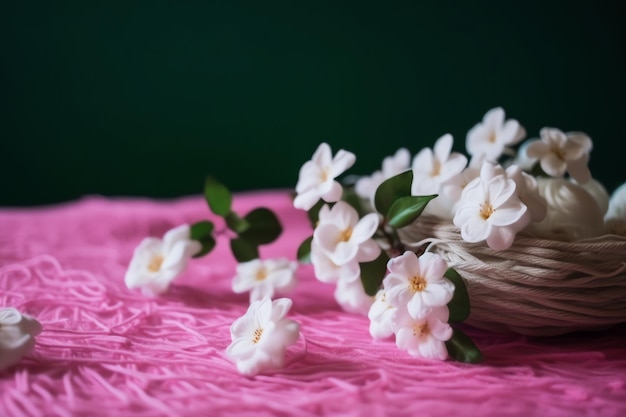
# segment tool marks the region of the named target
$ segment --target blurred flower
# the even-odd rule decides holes
[[[286,297],[272,301],[267,297],[251,303],[246,313],[235,321],[230,328],[232,342],[226,349],[226,354],[235,361],[239,372],[246,375],[254,375],[264,370],[283,367],[284,363],[284,358],[287,347],[296,342],[299,336],[299,324],[292,320],[285,318],[292,305],[292,301]]]
[[[592,142],[590,138],[583,133],[570,133],[566,134],[558,129],[552,128],[543,128],[540,132],[541,139],[533,141],[527,146],[526,153],[528,157],[538,159],[544,172],[553,177],[563,177],[566,171],[579,183],[587,182],[592,177],[588,167],[589,153],[592,148]]]
[[[25,314],[21,314],[17,309],[9,307],[0,308],[0,371],[18,363],[21,358],[32,350],[35,344],[35,338],[42,330],[41,324],[33,318]]]
[[[467,185],[464,189],[453,220],[454,224],[461,228],[461,235],[466,242],[479,242],[485,240],[490,248],[497,250],[504,250],[511,246],[517,232],[525,227],[530,222],[530,215],[525,204],[523,204],[516,193],[517,185],[513,179],[508,178],[503,168],[486,162],[482,166],[480,176]]]
[[[371,238],[378,228],[379,220],[377,213],[370,213],[359,220],[357,211],[345,201],[338,201],[330,210],[325,205],[320,211],[320,221],[313,234],[313,240],[323,250],[333,263],[337,265],[343,265],[356,258],[358,262],[365,262],[373,260],[380,254],[381,249]]]
[[[410,316],[417,319],[427,316],[433,308],[447,305],[452,298],[454,291],[454,285],[444,275],[447,269],[447,263],[438,255],[427,251],[418,258],[416,254],[409,250],[399,256],[389,260],[387,267],[390,272],[383,280],[383,286],[389,304],[398,307],[406,305]]]
[[[172,281],[185,269],[189,260],[193,255],[201,250],[201,243],[190,239],[190,227],[185,224],[165,232],[163,240],[153,237],[145,238],[134,251],[134,253],[125,276],[125,283],[129,289],[141,288],[144,294],[149,295],[160,294],[167,290]]]
[[[387,179],[404,172],[410,169],[410,153],[406,148],[401,148],[392,156],[385,157],[382,164],[382,170],[375,171],[372,175],[360,178],[355,185],[355,191],[361,198],[373,201],[378,186]]]
[[[598,236],[604,233],[604,227],[603,214],[594,198],[580,185],[562,178],[541,178],[537,180],[540,193],[547,203],[547,217],[542,221],[529,224],[528,231],[534,235],[545,238],[566,241],[571,241]]]
[[[440,192],[441,185],[463,171],[467,163],[467,158],[462,154],[455,152],[451,153],[453,142],[453,137],[449,134],[445,134],[436,141],[433,150],[429,148],[424,148],[414,157],[412,165],[413,175],[413,179],[411,191],[412,195],[427,195],[436,194]]]
[[[416,319],[409,314],[400,312],[395,327],[396,343],[397,347],[408,352],[410,355],[430,359],[436,359],[443,360],[447,358],[448,353],[445,342],[451,338],[453,331],[451,327],[447,322],[449,314],[448,308],[444,306],[435,309],[427,316],[422,318]]]
[[[334,295],[335,299],[342,308],[347,312],[366,315],[368,312],[375,298],[365,293],[363,285],[359,275],[359,279],[347,280],[338,280]]]
[[[372,337],[376,339],[383,339],[389,337],[394,334],[393,327],[394,319],[398,309],[389,303],[387,297],[385,290],[381,288],[376,295],[374,302],[371,306],[368,313],[368,317],[370,320],[370,325],[369,330]]]
[[[516,120],[510,119],[505,121],[505,113],[502,108],[498,107],[490,110],[483,116],[482,123],[477,124],[468,131],[466,138],[466,146],[468,153],[474,157],[484,157],[486,161],[496,163],[498,159],[508,147],[517,143],[524,137],[526,133],[523,127]]]
[[[250,291],[250,302],[256,301],[266,297],[271,299],[276,291],[286,292],[293,288],[296,284],[296,278],[295,274],[298,264],[287,259],[282,258],[280,259],[270,259],[264,260],[256,259],[246,262],[237,264],[237,274],[233,280],[232,287],[234,292],[239,293]]]
[[[343,190],[341,186],[335,179],[353,165],[356,159],[354,154],[344,150],[339,150],[337,154],[333,158],[330,146],[326,143],[321,143],[315,152],[311,160],[306,162],[300,169],[296,190],[297,195],[294,200],[294,207],[300,209],[309,210],[321,199],[327,202],[337,202],[341,197]]]

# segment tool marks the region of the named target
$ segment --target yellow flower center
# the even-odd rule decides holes
[[[437,160],[435,160],[433,164],[433,166],[432,170],[430,174],[431,177],[436,177],[440,175],[441,169],[441,163]]]
[[[255,276],[255,278],[257,281],[261,281],[265,279],[266,278],[268,274],[265,268],[262,268],[258,270]]]
[[[496,141],[496,133],[492,131],[489,135],[488,140],[489,143],[495,143]]]
[[[158,254],[159,255],[154,255],[151,259],[147,267],[150,272],[157,272],[160,270],[164,260],[164,258],[162,255]]]
[[[263,329],[261,328],[257,328],[254,332],[254,333],[252,341],[253,344],[257,344],[262,336],[263,333]]]
[[[328,180],[329,174],[329,169],[327,168],[325,169],[323,169],[321,173],[321,180],[322,182],[326,182]]]
[[[348,227],[348,228],[344,230],[340,233],[338,238],[338,242],[345,242],[349,241],[351,237],[353,232],[352,228]]]
[[[409,280],[409,288],[411,292],[415,294],[415,293],[419,292],[424,291],[427,286],[427,281],[422,276],[416,275]]]
[[[422,337],[428,335],[429,331],[429,329],[426,323],[418,325],[417,325],[413,327],[413,336],[416,337]]]
[[[480,210],[480,214],[483,219],[486,220],[495,212],[495,210],[491,204],[487,202],[484,202],[481,206]]]

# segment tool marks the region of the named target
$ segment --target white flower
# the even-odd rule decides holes
[[[453,177],[444,184],[442,186],[438,197],[430,201],[424,210],[424,214],[433,215],[442,219],[452,221],[459,201],[461,197],[463,189],[474,179],[479,176],[480,166],[475,166],[470,163],[461,173]]]
[[[516,144],[524,137],[526,133],[524,129],[516,120],[510,119],[505,121],[505,113],[502,108],[498,107],[488,111],[484,116],[482,122],[477,124],[468,131],[466,138],[466,146],[468,153],[474,157],[484,157],[486,161],[495,163],[508,146]]]
[[[239,372],[246,375],[254,375],[266,369],[283,367],[285,353],[288,346],[296,342],[299,336],[299,324],[292,320],[285,318],[292,305],[292,301],[286,297],[272,301],[268,297],[251,303],[245,315],[235,320],[230,329],[232,342],[226,349],[226,354],[235,361]]]
[[[451,327],[447,322],[449,315],[448,307],[444,306],[435,309],[427,316],[419,319],[415,319],[408,314],[400,312],[395,327],[396,343],[397,347],[408,352],[410,355],[430,359],[436,359],[443,360],[447,358],[448,354],[445,342],[452,337],[453,331]]]
[[[361,279],[356,279],[352,280],[338,280],[334,295],[335,299],[342,308],[347,312],[366,315],[374,301],[374,297],[370,296],[365,293]]]
[[[422,149],[413,159],[412,168],[414,177],[411,191],[412,195],[429,195],[439,193],[441,185],[463,171],[467,163],[467,158],[462,154],[455,152],[451,153],[453,142],[453,137],[449,134],[445,134],[436,141],[433,150],[426,148]]]
[[[363,199],[373,200],[377,189],[382,182],[396,175],[404,172],[410,169],[410,152],[405,148],[401,148],[392,156],[385,157],[382,164],[382,170],[375,171],[372,175],[360,178],[355,185],[355,192]]]
[[[626,183],[624,183],[613,192],[610,198],[607,211],[604,219],[606,224],[607,232],[614,234],[626,236]]]
[[[516,188],[517,194],[521,202],[527,206],[531,221],[540,221],[545,218],[547,211],[547,204],[544,198],[540,195],[536,179],[530,175],[522,171],[520,167],[516,165],[511,165],[506,170],[506,175],[516,183]]]
[[[317,279],[322,282],[329,283],[334,283],[338,280],[347,281],[353,281],[360,277],[360,268],[359,263],[356,258],[353,259],[342,265],[335,264],[319,245],[316,241],[312,241],[311,246],[311,262],[314,268],[314,272]]]
[[[433,308],[444,306],[451,300],[454,292],[454,285],[444,275],[447,269],[447,263],[438,255],[427,251],[418,258],[416,254],[407,250],[405,253],[389,260],[387,267],[390,272],[383,280],[383,286],[390,304],[397,307],[406,305],[410,316],[417,319],[427,316]]]
[[[374,302],[371,306],[368,313],[368,317],[370,320],[369,330],[372,337],[376,339],[383,339],[389,337],[394,334],[393,324],[398,308],[390,304],[385,290],[381,288],[376,295]]]
[[[588,167],[589,153],[592,148],[592,142],[590,138],[583,133],[570,133],[566,134],[558,129],[552,128],[543,128],[540,132],[541,139],[531,142],[526,150],[528,157],[538,159],[544,172],[553,177],[563,177],[566,171],[579,183],[587,182],[592,177]]]
[[[153,237],[145,238],[135,250],[125,276],[125,283],[129,289],[141,288],[144,294],[150,295],[162,293],[167,290],[171,282],[185,269],[190,258],[201,250],[201,243],[190,239],[190,227],[185,224],[165,232],[163,240]]]
[[[309,210],[321,199],[327,202],[335,202],[339,200],[342,194],[342,186],[334,179],[353,165],[356,159],[354,154],[344,150],[339,150],[337,154],[333,158],[331,148],[327,143],[321,143],[315,152],[311,160],[306,162],[300,169],[296,190],[297,195],[294,200],[294,207],[300,209]]]
[[[542,196],[546,201],[548,206],[546,218],[542,221],[530,224],[528,231],[536,236],[546,238],[565,241],[571,241],[598,236],[604,233],[604,216],[594,198],[580,185],[562,178],[540,178],[538,182],[539,190]]]
[[[25,314],[21,314],[17,309],[9,307],[0,308],[0,371],[13,365],[19,362],[20,358],[29,353],[33,348],[35,344],[35,336],[39,334],[42,330],[41,325],[37,320]]]
[[[319,223],[314,232],[313,239],[328,256],[332,262],[338,265],[343,265],[356,258],[358,262],[365,262],[373,260],[380,254],[381,249],[371,238],[377,229],[380,220],[375,212],[368,214],[359,220],[357,211],[347,203],[339,200],[330,210],[325,206],[320,210]]]
[[[270,259],[264,260],[256,259],[238,264],[236,269],[237,273],[233,280],[232,287],[234,292],[239,293],[250,291],[250,302],[252,302],[267,297],[271,299],[276,291],[285,292],[291,290],[296,284],[296,278],[295,274],[298,264],[287,259],[282,258],[278,259]]]
[[[470,242],[479,242],[485,240],[490,248],[497,250],[504,250],[511,246],[517,232],[525,227],[530,221],[530,215],[526,206],[519,198],[516,193],[517,186],[514,180],[507,177],[505,171],[499,166],[495,166],[485,161],[482,167],[480,176],[467,185],[464,189],[453,220],[454,224],[461,228],[461,234],[464,240]]]

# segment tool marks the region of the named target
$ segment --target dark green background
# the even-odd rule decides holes
[[[499,105],[524,124],[532,137],[545,125],[587,132],[595,141],[591,170],[611,190],[626,179],[622,141],[626,140],[626,52],[624,30],[624,2],[408,2],[337,2],[333,1],[253,2],[226,1],[134,2],[103,5],[90,1],[68,3],[12,1],[0,5],[0,205],[33,205],[69,200],[88,194],[170,197],[200,193],[205,175],[213,174],[236,190],[295,186],[298,169],[322,140],[357,153],[358,159],[351,173],[368,173],[378,167],[382,157],[405,145],[414,153],[448,131],[456,137],[455,149],[463,151],[466,131],[490,108]]]

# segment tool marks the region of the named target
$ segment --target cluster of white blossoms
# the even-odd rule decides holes
[[[389,273],[383,281],[383,287],[377,294],[368,314],[370,321],[370,334],[377,339],[387,338],[395,335],[396,346],[414,356],[443,360],[449,355],[444,342],[451,338],[453,331],[448,322],[449,311],[447,306],[454,293],[454,285],[444,275],[447,269],[447,264],[439,255],[427,252],[418,257],[415,253],[408,251],[403,254],[390,260],[387,266]]]
[[[570,241],[598,236],[607,233],[626,235],[626,204],[618,189],[611,198],[603,186],[592,178],[588,165],[590,153],[593,147],[592,141],[586,134],[579,132],[566,133],[554,128],[541,128],[539,138],[520,143],[527,133],[516,120],[506,120],[503,108],[493,108],[485,114],[482,121],[467,131],[466,147],[470,160],[460,153],[452,152],[454,138],[447,134],[438,139],[432,149],[425,148],[415,155],[410,168],[413,172],[412,195],[438,195],[425,209],[424,214],[432,215],[453,223],[460,228],[463,239],[469,242],[484,242],[495,250],[507,249],[512,245],[517,233],[523,230],[537,237]],[[373,176],[361,178],[357,183],[357,192],[363,199],[372,199],[376,184],[393,175],[409,169],[407,161],[410,157],[403,147],[395,156],[384,159],[388,174],[378,170]],[[538,177],[529,174],[539,166],[542,172]],[[513,146],[521,144],[516,155]]]
[[[21,358],[32,350],[35,344],[35,338],[42,330],[41,324],[35,319],[28,315],[20,313],[17,309],[10,307],[0,308],[0,371],[18,363]]]
[[[343,187],[334,179],[350,167],[356,159],[353,153],[340,149],[334,159],[329,145],[323,142],[314,153],[312,160],[306,162],[300,171],[298,182],[296,187],[297,195],[294,201],[294,207],[309,210],[321,199],[328,203],[337,202],[333,205],[323,205],[319,212],[319,219],[314,231],[311,246],[311,261],[314,267],[316,277],[323,282],[336,284],[335,299],[346,311],[366,314],[374,299],[366,294],[360,279],[360,263],[374,261],[379,255],[382,249],[372,238],[379,225],[378,213],[370,213],[360,218],[355,208],[344,201],[338,201],[343,193]],[[395,170],[395,161],[390,160],[385,175],[391,175]],[[326,191],[329,181],[333,182],[334,191],[330,200]],[[377,187],[380,174],[370,184],[360,185],[365,188]],[[306,196],[307,205],[301,205],[302,195]],[[401,150],[396,156],[403,158]]]

